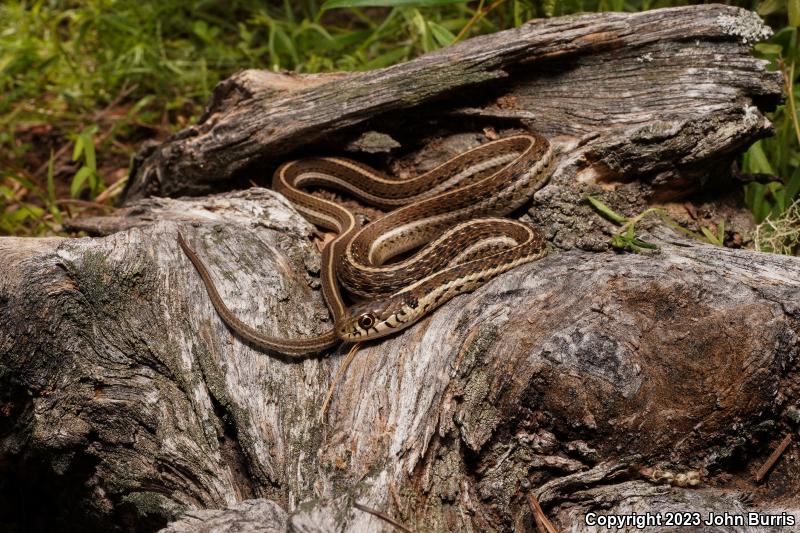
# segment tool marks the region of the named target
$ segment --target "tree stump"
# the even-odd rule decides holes
[[[742,149],[771,130],[762,113],[780,100],[780,77],[748,53],[752,42],[769,34],[756,15],[736,8],[709,5],[626,14],[608,13],[551,19],[467,41],[394,67],[371,72],[307,77],[245,70],[220,85],[200,122],[162,144],[140,152],[122,207],[112,216],[71,221],[95,238],[0,239],[0,371],[3,385],[3,522],[21,530],[84,529],[194,531],[391,531],[394,527],[364,506],[416,531],[533,530],[532,495],[560,530],[593,531],[589,517],[687,511],[765,517],[749,531],[769,531],[780,520],[800,520],[800,463],[794,443],[761,485],[752,479],[776,444],[800,422],[797,368],[800,327],[800,259],[702,244],[657,225],[645,229],[659,250],[646,255],[609,253],[609,236],[617,230],[583,202],[589,192],[628,215],[654,205],[674,209],[699,197],[743,233],[748,220],[731,192],[730,164]],[[344,360],[346,347],[307,359],[289,360],[254,351],[229,331],[216,314],[195,271],[176,243],[178,228],[206,261],[225,301],[240,318],[272,336],[306,336],[331,327],[319,289],[319,254],[312,241],[313,229],[280,195],[258,186],[231,192],[249,181],[266,184],[273,168],[288,157],[347,152],[400,173],[422,170],[485,139],[527,128],[547,133],[561,153],[553,176],[522,217],[545,231],[554,252],[454,299],[408,331],[364,346],[336,385],[327,411],[322,405]]]

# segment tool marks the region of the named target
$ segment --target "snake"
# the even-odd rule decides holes
[[[546,243],[541,233],[528,224],[503,217],[528,203],[535,192],[547,182],[555,160],[553,148],[545,137],[533,132],[495,139],[463,152],[414,178],[398,180],[367,165],[344,157],[314,157],[285,162],[273,174],[272,189],[286,197],[303,217],[313,224],[336,232],[336,237],[323,247],[320,272],[323,296],[333,318],[333,327],[317,337],[283,338],[268,336],[238,319],[222,300],[204,263],[179,231],[178,243],[199,274],[216,311],[226,325],[243,340],[258,349],[287,356],[303,356],[324,351],[342,342],[352,343],[380,338],[407,328],[455,296],[473,290],[502,273],[547,255]],[[339,203],[308,192],[322,187],[351,195],[359,201],[389,212],[362,227],[353,211]],[[355,302],[348,306],[342,293],[343,287]]]

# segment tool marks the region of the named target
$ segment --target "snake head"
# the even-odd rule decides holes
[[[335,326],[337,336],[347,342],[356,342],[374,339],[389,335],[412,324],[415,320],[411,319],[416,303],[401,295],[390,297],[384,300],[353,305],[348,309],[348,313]]]

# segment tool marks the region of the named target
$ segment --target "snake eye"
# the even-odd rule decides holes
[[[375,323],[375,316],[371,313],[367,313],[360,316],[358,320],[358,324],[361,329],[367,330],[373,327]]]

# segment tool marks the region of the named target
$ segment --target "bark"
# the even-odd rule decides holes
[[[150,200],[139,203],[111,236],[91,239],[2,239],[3,388],[16,425],[4,433],[3,450],[24,464],[40,461],[76,482],[94,515],[119,521],[128,513],[168,518],[191,512],[173,531],[194,530],[195,510],[231,506],[230,513],[263,513],[268,501],[243,508],[236,501],[262,497],[280,506],[273,519],[307,531],[389,529],[382,521],[351,506],[356,502],[381,510],[416,529],[511,529],[531,522],[525,495],[540,486],[542,504],[561,527],[580,527],[576,519],[585,510],[637,504],[641,509],[665,502],[734,501],[742,491],[757,490],[750,477],[783,434],[786,414],[796,408],[800,286],[799,259],[703,245],[663,233],[655,255],[614,255],[572,250],[517,269],[449,303],[420,324],[395,337],[363,347],[336,388],[324,422],[319,415],[326,393],[343,361],[344,350],[295,363],[254,351],[231,334],[216,316],[197,275],[174,241],[179,227],[208,262],[224,297],[239,316],[270,334],[300,336],[326,328],[327,313],[317,290],[318,256],[309,241],[310,227],[282,198],[267,190],[254,189],[203,200]],[[797,509],[797,454],[788,455],[748,507],[771,507],[779,495],[787,507]],[[678,474],[697,471],[704,490],[655,485],[653,468]],[[614,474],[594,475],[599,465],[613,465]]]
[[[779,78],[750,56],[747,44],[767,31],[754,14],[723,6],[702,6],[633,14],[604,14],[535,21],[515,30],[471,40],[388,70],[307,78],[248,71],[221,84],[201,123],[141,156],[125,205],[114,215],[70,223],[102,237],[73,239],[0,238],[0,390],[2,394],[2,517],[19,528],[154,530],[171,522],[166,531],[391,531],[387,522],[355,507],[364,504],[418,531],[533,529],[528,496],[533,493],[560,530],[586,531],[585,513],[692,511],[793,513],[800,524],[800,461],[791,447],[761,486],[752,477],[777,443],[799,423],[797,358],[800,342],[800,259],[701,244],[656,225],[643,235],[660,246],[648,255],[602,253],[615,229],[582,201],[590,191],[629,215],[699,188],[712,169],[725,176],[735,152],[770,129],[758,106],[772,105],[779,93]],[[197,274],[175,241],[178,228],[206,261],[226,302],[239,317],[270,335],[301,336],[323,332],[331,323],[319,290],[319,259],[311,227],[280,195],[258,187],[200,198],[138,198],[151,193],[172,195],[235,187],[241,177],[295,155],[338,149],[380,154],[402,147],[396,156],[371,156],[399,171],[420,171],[488,137],[525,128],[545,131],[562,150],[557,170],[523,217],[545,231],[554,247],[550,256],[499,277],[471,294],[459,296],[404,333],[362,347],[335,387],[327,411],[323,402],[345,360],[347,346],[307,359],[289,360],[254,351],[231,333],[217,317]],[[742,220],[742,208],[713,203],[732,223]]]
[[[565,161],[582,182],[599,182],[624,176],[625,180],[643,179],[664,197],[685,196],[710,174],[726,174],[734,156],[753,141],[769,133],[769,124],[759,111],[780,101],[780,74],[766,71],[764,62],[751,56],[751,43],[769,35],[769,30],[753,13],[719,4],[635,13],[604,13],[532,21],[519,28],[475,38],[393,67],[367,72],[311,76],[245,70],[220,85],[199,124],[185,129],[164,144],[141,151],[126,194],[127,201],[149,195],[203,194],[256,180],[266,184],[273,168],[289,157],[358,148],[358,139],[371,128],[397,139],[406,152],[449,133],[464,131],[464,123],[490,125],[521,125],[565,141]]]

